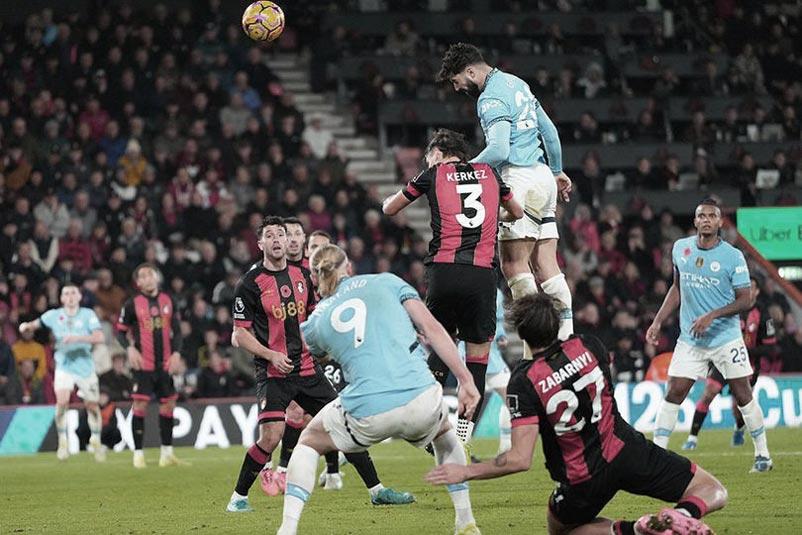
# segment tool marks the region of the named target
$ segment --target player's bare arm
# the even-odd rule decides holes
[[[290,373],[293,369],[293,365],[290,359],[284,354],[270,349],[264,346],[259,342],[251,331],[245,327],[235,326],[232,335],[232,345],[235,347],[240,347],[260,358],[266,360],[271,363],[283,373]]]
[[[403,303],[414,324],[428,341],[434,350],[459,381],[460,387],[458,393],[459,413],[471,419],[480,399],[480,395],[476,387],[471,374],[459,356],[458,351],[453,341],[444,328],[434,317],[422,302],[417,299],[408,299]]]
[[[508,451],[499,455],[494,460],[490,461],[463,466],[454,464],[444,464],[432,470],[427,474],[426,479],[429,483],[437,485],[455,484],[465,481],[477,479],[492,479],[529,470],[540,427],[536,424],[513,427],[512,432],[512,448]]]
[[[402,191],[399,191],[383,200],[382,210],[385,215],[391,216],[395,215],[408,206],[412,202],[405,197]]]
[[[699,337],[703,336],[713,321],[718,318],[732,316],[738,314],[751,308],[751,287],[740,288],[735,290],[736,295],[736,299],[730,304],[712,311],[694,320],[691,329],[694,336]]]
[[[679,285],[679,280],[676,268],[674,271],[673,282],[664,299],[664,301],[647,331],[646,336],[647,341],[653,345],[657,345],[659,341],[661,327],[666,318],[674,312],[680,304]]]
[[[28,322],[24,322],[19,325],[19,331],[22,335],[28,332],[37,330],[41,327],[41,323],[39,319]]]
[[[68,335],[63,338],[62,341],[63,344],[71,344],[86,343],[94,345],[101,344],[105,341],[104,336],[102,331],[98,329],[94,331],[89,335]]]

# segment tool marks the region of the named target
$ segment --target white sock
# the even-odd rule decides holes
[[[526,273],[522,273],[512,276],[507,282],[511,292],[512,299],[515,301],[527,295],[531,295],[538,292],[534,274],[530,272]],[[531,351],[526,343],[523,343],[523,360],[531,360]]]
[[[102,422],[102,419],[99,407],[93,410],[87,410],[87,414],[88,424],[92,437],[92,439],[96,439],[99,445]]]
[[[474,427],[474,423],[470,420],[466,420],[460,417],[457,422],[456,431],[456,435],[459,440],[464,444],[470,442],[472,435]]]
[[[165,457],[174,455],[173,454],[173,446],[171,445],[161,445],[160,452],[161,457]]]
[[[287,467],[279,466],[276,471],[278,473],[283,473],[287,471]]]
[[[368,489],[369,495],[373,498],[377,497],[378,493],[385,488],[382,483],[378,483],[378,484]]]
[[[653,442],[662,448],[667,449],[670,436],[676,424],[680,405],[663,400],[656,420],[654,434]]]
[[[136,457],[143,456],[144,454],[142,449],[137,449],[135,450],[134,451],[134,456]]]
[[[454,430],[450,430],[434,440],[433,445],[435,455],[438,465],[448,463],[458,464],[465,466],[467,462],[464,450],[458,439]],[[449,494],[455,509],[455,522],[457,527],[460,528],[475,521],[473,516],[467,483],[461,483],[447,486]]]
[[[511,447],[511,416],[508,408],[506,402],[502,402],[499,412],[499,426],[500,430],[499,445],[499,454],[508,451]]]
[[[560,325],[558,335],[559,340],[566,340],[573,332],[572,298],[569,287],[566,281],[564,274],[561,273],[543,282],[541,285],[543,292],[549,295],[561,303],[563,307],[560,313]]]
[[[688,442],[697,443],[698,437],[695,435],[689,435],[687,439]]]
[[[320,455],[313,448],[299,443],[294,449],[287,470],[287,482],[284,503],[282,524],[278,531],[278,535],[294,535],[297,531],[298,524],[305,504],[308,500],[315,485],[316,471]]]
[[[747,405],[739,407],[746,427],[752,437],[756,456],[770,457],[762,412],[760,406],[754,398]]]
[[[59,448],[63,445],[66,447],[68,440],[66,424],[67,408],[63,406],[57,405],[56,410],[55,418],[55,422],[59,444]]]
[[[243,499],[247,500],[249,496],[245,495],[246,496],[241,495],[235,491],[234,491],[231,496],[230,501],[234,501]]]

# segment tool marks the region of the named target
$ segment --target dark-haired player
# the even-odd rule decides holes
[[[177,396],[171,375],[180,362],[180,353],[182,342],[179,320],[171,296],[159,288],[160,276],[155,266],[144,262],[135,269],[133,279],[138,293],[125,303],[117,323],[118,340],[126,351],[129,363],[133,371],[133,385],[131,397],[133,401],[131,426],[135,449],[133,463],[136,468],[145,468],[146,464],[142,448],[144,435],[144,422],[147,405],[153,395],[160,400],[159,421],[161,444],[159,467],[182,464],[174,454],[172,445],[174,421],[173,417]]]
[[[396,214],[422,195],[427,196],[431,213],[430,223],[433,236],[425,259],[428,288],[426,306],[450,334],[466,342],[466,362],[479,391],[483,394],[490,347],[496,331],[496,247],[500,208],[504,208],[501,219],[512,221],[523,216],[523,209],[512,197],[512,193],[489,164],[467,162],[467,143],[461,134],[445,129],[434,132],[426,150],[427,169],[411,180],[406,187],[384,201],[383,212],[389,215]],[[438,356],[432,352],[429,365],[438,381],[444,385],[449,370]],[[471,436],[474,422],[478,415],[478,410],[473,421],[459,419],[456,433],[462,441],[467,443]]]
[[[295,401],[309,414],[314,415],[330,401],[336,398],[336,393],[303,341],[300,326],[317,303],[309,271],[287,262],[287,228],[282,218],[269,216],[264,219],[257,232],[259,249],[263,252],[263,260],[251,268],[238,282],[233,307],[234,330],[232,334],[232,344],[248,351],[254,355],[258,409],[259,437],[246,453],[234,491],[227,506],[228,512],[246,512],[252,510],[248,500],[248,492],[261,470],[269,461],[284,432],[285,426],[285,412],[290,402]],[[412,494],[398,492],[382,486],[368,453],[349,455],[349,459],[367,486],[374,504],[404,504],[414,502]]]
[[[751,308],[751,283],[747,265],[742,252],[720,238],[719,232],[722,225],[721,210],[714,200],[705,200],[696,207],[694,223],[698,234],[676,241],[673,247],[674,281],[646,334],[647,341],[656,344],[660,336],[661,323],[680,306],[680,335],[675,347],[668,372],[667,391],[655,421],[654,442],[664,448],[668,446],[669,438],[676,424],[679,410],[695,381],[706,376],[712,363],[727,382],[754,442],[755,460],[751,472],[765,472],[772,469],[761,407],[753,397],[749,380],[753,373],[740,328],[739,314]]]
[[[775,329],[771,317],[763,313],[756,304],[760,292],[758,281],[751,276],[751,302],[749,310],[740,314],[741,331],[743,336],[745,346],[748,351],[753,372],[750,378],[750,386],[754,387],[757,381],[760,369],[759,356],[761,352],[758,348],[767,350],[776,346]],[[694,450],[697,445],[698,435],[707,416],[709,406],[713,400],[724,388],[725,380],[722,374],[715,366],[711,365],[704,392],[697,403],[689,436],[683,447],[684,450]],[[736,423],[732,439],[732,446],[740,446],[744,444],[744,419],[733,398],[732,409],[733,415]]]
[[[547,516],[548,532],[552,535],[574,534],[591,535],[703,535],[713,533],[699,519],[707,513],[723,508],[727,499],[727,491],[714,477],[685,458],[656,446],[624,421],[618,412],[614,398],[607,351],[595,337],[573,336],[565,341],[558,340],[559,316],[555,300],[546,294],[535,294],[513,302],[510,318],[522,339],[530,347],[533,357],[518,364],[509,383],[507,400],[512,416],[512,449],[491,461],[464,466],[454,464],[440,466],[429,473],[426,480],[435,484],[453,484],[473,479],[490,479],[529,470],[538,434],[542,437],[544,457],[551,477],[558,485],[550,497]],[[675,509],[666,508],[654,515],[646,515],[635,521],[612,521],[597,516],[619,490],[677,503]]]
[[[565,339],[573,332],[572,301],[570,290],[557,262],[558,231],[556,221],[556,207],[558,195],[567,200],[571,190],[571,181],[563,171],[560,139],[555,126],[525,81],[515,76],[488,65],[477,47],[464,43],[450,45],[444,56],[436,81],[451,84],[454,90],[477,98],[477,113],[485,136],[486,148],[470,162],[483,162],[495,167],[511,190],[515,199],[524,209],[525,217],[515,222],[502,224],[499,231],[501,266],[514,300],[537,291],[532,265],[540,280],[540,289],[562,303],[560,338]],[[528,350],[524,345],[525,356]]]

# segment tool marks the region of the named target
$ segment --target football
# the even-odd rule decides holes
[[[260,0],[249,5],[245,10],[242,17],[242,27],[246,34],[253,40],[258,41],[270,42],[278,38],[281,34],[284,28],[285,22],[284,14],[281,8],[276,4],[270,1]]]

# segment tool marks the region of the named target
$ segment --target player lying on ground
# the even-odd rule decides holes
[[[259,437],[246,453],[235,488],[227,506],[229,512],[252,512],[248,499],[249,489],[271,457],[283,435],[285,427],[285,412],[290,402],[295,401],[308,413],[314,415],[338,395],[312,357],[301,335],[300,325],[316,305],[313,285],[306,268],[288,264],[286,254],[288,241],[285,223],[281,217],[267,216],[257,231],[258,245],[263,254],[263,260],[251,268],[238,283],[232,310],[234,325],[232,344],[253,354],[256,377],[256,396],[259,409]],[[415,501],[412,495],[383,487],[367,452],[349,454],[349,459],[367,487],[373,504],[407,504]]]
[[[473,479],[490,479],[529,470],[538,434],[542,437],[543,451],[551,478],[559,484],[549,500],[547,517],[549,534],[598,535],[702,535],[712,532],[698,518],[725,506],[728,493],[714,477],[685,458],[656,446],[624,421],[618,412],[613,395],[607,349],[594,337],[573,336],[563,342],[558,340],[560,317],[554,299],[543,293],[520,298],[512,304],[510,319],[521,337],[531,349],[533,359],[521,361],[516,367],[508,386],[508,403],[512,416],[512,449],[488,462],[466,466],[446,464],[431,471],[426,478],[432,484],[456,484]],[[677,503],[676,509],[663,509],[659,514],[642,516],[638,521],[610,520],[596,517],[619,490]]]
[[[343,250],[333,244],[318,249],[311,259],[312,271],[318,282],[318,291],[323,299],[302,327],[305,339],[314,355],[327,355],[341,365],[348,384],[338,397],[321,410],[303,432],[290,460],[280,535],[295,535],[302,511],[313,489],[319,456],[329,451],[364,452],[371,446],[391,437],[405,440],[421,448],[433,441],[438,463],[449,462],[464,466],[466,461],[465,453],[448,421],[440,386],[428,370],[416,331],[417,327],[460,381],[459,412],[470,417],[477,405],[479,394],[449,335],[420,301],[416,291],[395,275],[386,274],[349,277],[349,262]],[[473,517],[467,485],[459,483],[448,487],[456,512],[456,534],[479,534]]]
[[[751,276],[751,299],[750,310],[740,314],[741,330],[745,346],[748,351],[753,372],[750,378],[750,386],[754,388],[760,373],[759,355],[764,351],[776,348],[777,344],[773,322],[770,316],[764,314],[756,304],[760,291],[757,280]],[[725,379],[719,370],[711,364],[704,391],[696,406],[691,428],[688,438],[683,446],[683,450],[691,450],[696,448],[699,433],[706,418],[710,405],[718,394],[722,392],[725,385]],[[742,446],[744,442],[744,433],[745,423],[734,396],[732,402],[732,411],[735,421],[735,428],[733,432],[732,441],[732,446]]]
[[[425,157],[428,168],[408,183],[406,187],[384,201],[382,210],[389,215],[394,215],[423,195],[427,197],[431,213],[432,239],[429,244],[429,251],[424,261],[428,286],[426,304],[431,313],[450,335],[466,342],[466,364],[480,393],[484,393],[490,346],[496,327],[497,256],[496,252],[497,232],[499,220],[514,221],[523,217],[523,210],[501,178],[491,166],[483,163],[467,163],[468,145],[463,135],[447,129],[438,129],[428,143]],[[435,378],[444,386],[449,370],[434,351],[428,361]],[[473,420],[458,419],[457,434],[463,442],[469,442],[478,413]]]
[[[667,391],[656,420],[654,442],[664,448],[668,446],[669,438],[676,424],[679,410],[695,381],[706,376],[712,363],[728,383],[754,443],[755,459],[751,472],[765,472],[772,469],[773,464],[769,453],[761,408],[753,397],[749,380],[753,372],[741,332],[738,314],[751,308],[751,283],[747,265],[743,255],[739,250],[721,239],[719,234],[722,224],[720,208],[713,199],[704,200],[696,209],[694,223],[697,230],[696,236],[679,239],[673,246],[674,281],[646,334],[647,342],[658,344],[662,321],[680,305],[680,334],[669,366]]]
[[[104,339],[99,320],[91,308],[80,307],[81,295],[79,288],[74,284],[67,284],[62,287],[60,296],[62,307],[45,312],[40,318],[20,324],[19,329],[24,336],[31,334],[43,325],[51,330],[56,340],[54,389],[56,396],[56,408],[55,421],[58,440],[57,458],[62,461],[69,457],[67,429],[67,414],[70,396],[76,386],[87,410],[88,422],[91,433],[90,444],[94,450],[95,459],[100,462],[105,461],[105,447],[101,445],[100,437],[102,422],[99,404],[99,384],[92,353],[92,345],[104,343]]]

